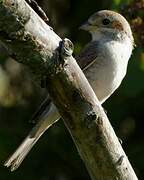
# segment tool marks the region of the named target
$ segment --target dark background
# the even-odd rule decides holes
[[[0,180],[18,180],[16,179],[26,180],[89,180],[90,178],[84,165],[67,130],[62,121],[58,122],[46,132],[26,158],[18,170],[12,173],[7,168],[3,167],[3,163],[8,157],[18,146],[33,126],[33,125],[28,122],[32,115],[46,94],[45,90],[40,89],[37,85],[33,83],[27,68],[19,64],[10,58],[4,48],[0,45],[0,131]],[[85,32],[78,30],[79,25],[83,23],[90,15],[98,10],[105,9],[115,10],[123,14],[130,22],[135,38],[136,47],[130,60],[127,75],[120,87],[103,106],[107,110],[107,114],[118,137],[122,139],[123,143],[122,145],[139,179],[144,180],[144,0],[103,0],[99,1],[93,0],[42,0],[44,1],[37,1],[47,14],[50,20],[49,24],[53,27],[56,33],[63,38],[67,37],[75,44],[75,54],[78,54],[81,48],[90,40],[90,36]]]

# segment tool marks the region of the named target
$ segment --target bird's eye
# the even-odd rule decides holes
[[[104,25],[108,25],[110,22],[110,20],[106,18],[102,20],[102,24]]]

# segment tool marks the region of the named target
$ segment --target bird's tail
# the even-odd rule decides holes
[[[35,137],[31,138],[30,136],[27,136],[20,146],[17,149],[4,164],[4,166],[9,167],[11,167],[11,171],[13,171],[17,169],[20,165],[26,156],[32,148],[36,142],[37,142],[40,137],[39,135],[36,139]]]
[[[46,118],[42,118],[30,132],[29,135],[28,135],[17,149],[4,164],[4,166],[12,168],[11,169],[11,171],[13,171],[17,169],[20,165],[26,156],[35,144],[46,130],[60,118],[59,114],[55,106],[53,105],[52,105],[49,110],[48,114],[44,116]]]

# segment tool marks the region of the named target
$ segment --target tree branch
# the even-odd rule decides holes
[[[103,110],[87,80],[75,60],[71,55],[72,51],[72,45],[70,41],[66,39],[63,41],[52,31],[50,27],[45,24],[38,16],[27,4],[24,0],[0,0],[0,40],[8,49],[11,55],[14,56],[17,61],[26,65],[34,72],[38,80],[44,77],[47,77],[48,86],[47,88],[67,127],[86,166],[92,179],[95,180],[137,180],[137,178],[110,124],[106,115]]]

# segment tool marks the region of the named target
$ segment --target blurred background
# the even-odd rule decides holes
[[[8,55],[6,49],[0,45],[0,180],[18,180],[16,179],[26,180],[90,180],[89,176],[85,167],[65,126],[62,121],[57,122],[54,126],[50,128],[34,147],[22,164],[18,170],[12,173],[7,168],[3,167],[3,163],[18,146],[33,126],[29,121],[33,113],[44,98],[46,94],[45,90],[40,88],[31,80],[31,76],[27,68],[11,59]],[[109,9],[117,11],[123,14],[130,22],[134,35],[136,45],[131,58],[129,62],[128,73],[121,86],[103,106],[107,110],[107,114],[117,135],[122,141],[122,145],[136,173],[140,180],[144,180],[144,0],[103,0],[99,1],[93,0],[38,0],[38,4],[43,8],[50,20],[49,24],[53,27],[55,32],[62,38],[68,37],[75,44],[75,54],[78,54],[85,44],[90,40],[90,35],[77,29],[92,13],[102,9]]]

